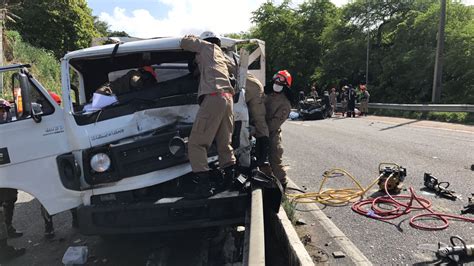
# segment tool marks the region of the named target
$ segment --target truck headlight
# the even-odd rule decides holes
[[[110,167],[111,166],[111,162],[110,158],[107,154],[103,153],[98,153],[94,155],[91,157],[90,162],[91,167],[95,172],[99,172],[99,173],[107,171]]]
[[[169,143],[169,150],[172,155],[176,157],[182,157],[186,155],[186,149],[188,140],[186,139],[181,138],[177,136],[176,136],[172,138]]]

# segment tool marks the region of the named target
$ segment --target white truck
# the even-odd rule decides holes
[[[12,118],[10,122],[0,124],[0,187],[22,190],[37,198],[51,215],[77,207],[80,230],[85,234],[106,234],[170,230],[235,223],[243,221],[248,202],[247,193],[239,191],[224,191],[208,199],[186,200],[181,196],[193,186],[190,164],[186,155],[185,144],[198,109],[197,96],[198,80],[192,75],[193,53],[180,49],[180,38],[159,38],[93,47],[68,53],[61,61],[62,101],[61,106],[56,103],[45,88],[29,73],[25,65],[15,65],[1,68],[0,72],[12,81]],[[146,66],[152,68],[157,82],[116,95],[115,102],[99,105],[93,102],[95,93],[99,88],[132,70],[140,69]],[[246,61],[250,71],[263,83],[265,78],[265,65],[264,42],[257,40],[237,40],[224,38],[221,45],[230,56],[240,43],[253,43],[254,50]],[[215,151],[210,150],[209,157],[210,165],[216,165]],[[237,112],[246,112],[245,101],[239,101],[242,106],[235,108]],[[240,128],[248,134],[248,127],[244,126]],[[5,72],[13,73],[10,77]],[[239,68],[246,69],[247,65]]]

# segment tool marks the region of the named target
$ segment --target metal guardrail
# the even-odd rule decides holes
[[[265,266],[265,238],[263,207],[263,194],[261,188],[253,188],[251,196],[250,224],[249,229],[245,231],[249,233],[248,242],[248,252],[244,252],[243,265],[248,266]]]
[[[423,111],[444,112],[474,112],[474,105],[464,104],[396,104],[374,103],[368,103],[369,108],[380,109],[402,110],[409,111]]]

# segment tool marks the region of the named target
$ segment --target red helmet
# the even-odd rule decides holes
[[[59,105],[61,105],[61,97],[55,93],[51,91],[48,91],[48,92],[55,102]]]
[[[291,87],[292,83],[292,77],[290,73],[286,70],[280,70],[274,75],[272,80],[277,83],[279,83],[282,85],[286,85],[287,87]]]

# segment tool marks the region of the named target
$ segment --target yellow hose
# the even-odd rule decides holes
[[[360,198],[369,190],[374,186],[383,175],[383,173],[373,181],[367,188],[363,188],[361,184],[355,179],[355,177],[343,169],[336,168],[325,172],[323,175],[323,181],[322,181],[318,192],[299,193],[285,194],[290,201],[298,203],[320,203],[325,205],[334,206],[341,206],[351,202],[355,199]],[[348,176],[357,186],[353,188],[329,189],[323,190],[324,185],[329,177],[337,177],[342,176]]]

